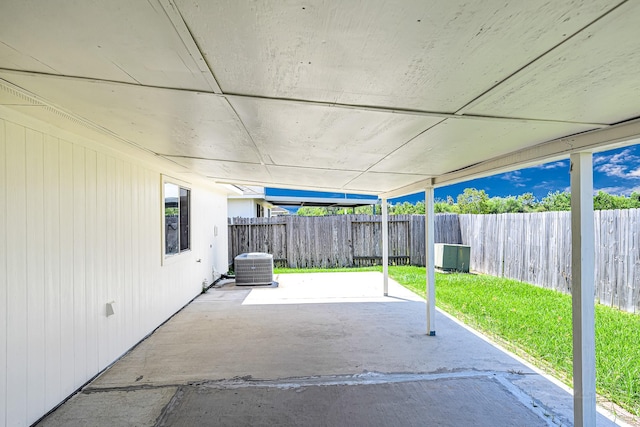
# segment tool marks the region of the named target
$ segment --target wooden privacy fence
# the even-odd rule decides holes
[[[311,217],[293,216],[266,218],[239,218],[229,219],[229,259],[230,263],[239,254],[247,252],[265,252],[273,254],[275,265],[295,268],[368,266],[382,263],[382,236],[381,217],[368,215],[338,215],[334,216]],[[389,264],[425,266],[425,244],[424,215],[395,215],[389,217]],[[460,243],[461,239],[457,214],[436,214],[435,219],[435,242],[452,243]]]
[[[525,214],[473,215],[435,214],[435,243],[462,243],[471,247],[470,268],[475,271],[501,277],[505,277],[568,293],[571,285],[571,229],[570,212],[547,212]],[[380,264],[382,257],[380,216],[360,215],[340,215],[336,216],[314,217],[238,218],[229,220],[229,261],[244,252],[265,252],[273,254],[276,265],[296,268],[365,266]],[[640,312],[640,209],[595,211],[595,296],[601,303],[631,312]],[[424,215],[398,215],[389,217],[389,264],[424,266],[425,255]]]
[[[569,293],[571,289],[571,227],[570,212],[548,212],[544,213],[483,215],[459,215],[462,243],[471,246],[471,256],[470,265],[473,270],[492,275],[510,278]],[[640,312],[640,209],[595,211],[595,297],[600,303],[631,312]]]

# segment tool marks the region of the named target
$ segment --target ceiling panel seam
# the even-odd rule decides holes
[[[490,121],[516,123],[545,123],[566,124],[604,128],[611,125],[608,123],[601,123],[544,119],[467,114],[460,115],[452,113],[379,106],[372,106],[353,104],[347,104],[299,99],[270,97],[232,93],[219,93],[200,90],[141,84],[104,79],[76,76],[45,73],[4,68],[0,68],[0,72],[29,76],[44,77],[67,80],[74,80],[125,86],[190,93],[205,94],[231,100],[236,99],[246,99],[298,104],[323,107],[404,115],[412,115],[445,119]]]
[[[223,93],[219,85],[212,68],[206,59],[201,49],[175,3],[170,0],[158,0],[179,37],[182,41],[185,47],[193,59],[196,65],[214,93]]]
[[[258,166],[264,166],[264,164],[249,161],[233,160],[221,158],[203,157],[182,155],[178,155],[163,153],[157,153],[158,156],[175,159],[203,160],[206,161],[218,161],[228,163],[240,164]]]
[[[371,165],[364,171],[354,178],[346,183],[342,188],[346,187],[369,171],[374,167],[405,146],[417,138],[435,127],[440,124],[446,121],[448,119],[443,119],[429,126],[425,129],[419,132],[415,135],[378,160],[378,161]]]
[[[624,0],[570,35],[563,40],[554,45],[530,61],[514,71],[501,80],[496,83],[479,95],[470,101],[455,112],[456,115],[464,115],[466,111],[476,106],[485,100],[492,93],[501,86],[505,84],[512,79],[519,75],[535,63],[537,62],[577,36],[616,10],[629,1],[630,0]]]
[[[242,126],[247,136],[251,142],[256,154],[260,160],[260,164],[264,165],[268,163],[264,161],[266,157],[269,161],[268,164],[275,164],[268,153],[263,153],[258,143],[257,144],[246,125],[242,119],[241,115],[238,113],[232,103],[227,99],[225,100]],[[267,168],[267,172],[272,179],[271,175]]]
[[[333,168],[316,166],[312,167],[312,166],[289,165],[280,165],[272,164],[267,166],[277,168],[286,168],[304,170],[311,170],[332,171],[355,172],[360,172],[359,170],[355,170],[342,168]]]
[[[229,99],[247,99],[299,104],[332,108],[347,109],[361,111],[378,112],[405,115],[413,115],[446,119],[491,121],[529,123],[545,123],[566,124],[590,126],[598,128],[608,127],[611,124],[558,120],[541,119],[531,118],[509,117],[471,114],[467,114],[461,115],[454,113],[439,112],[391,107],[379,106],[372,106],[356,104],[349,104],[301,99],[289,98],[282,98],[234,93],[224,93],[217,95]]]
[[[121,66],[117,63],[111,60],[110,62],[117,68],[122,72],[125,74],[135,82],[136,82],[137,85],[139,85],[143,84],[132,75],[128,72]]]

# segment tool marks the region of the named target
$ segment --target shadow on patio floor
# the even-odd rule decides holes
[[[572,425],[572,398],[568,392],[442,314],[437,312],[435,337],[426,336],[425,302],[391,280],[388,297],[382,297],[382,274],[372,273],[331,273],[279,275],[277,288],[250,288],[231,286],[211,290],[199,297],[79,393],[41,422],[42,426],[118,425],[181,426],[231,426],[254,425],[309,426],[376,425],[503,426]],[[599,414],[598,426],[615,425]]]

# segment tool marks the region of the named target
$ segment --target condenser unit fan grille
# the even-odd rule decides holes
[[[235,257],[235,281],[236,285],[261,285],[272,284],[273,280],[273,255],[265,253],[245,253]]]

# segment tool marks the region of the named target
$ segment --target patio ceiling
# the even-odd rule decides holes
[[[628,1],[539,1],[506,3],[502,0],[429,2],[419,1],[211,1],[190,0],[26,2],[22,0],[4,0],[0,20],[0,104],[67,128],[90,127],[164,158],[212,181],[389,195],[564,156],[576,148],[602,149],[612,143],[627,143],[640,135],[640,126],[626,127],[623,133],[606,133],[613,125],[640,117],[640,26],[640,3]],[[594,131],[586,143],[561,138]]]

